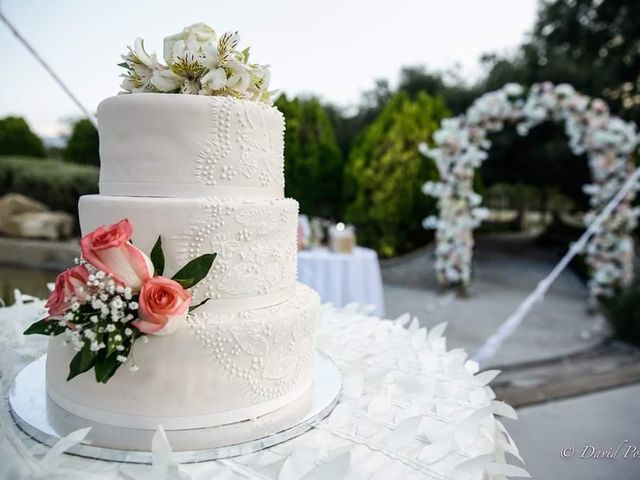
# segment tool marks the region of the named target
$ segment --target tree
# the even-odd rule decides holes
[[[454,115],[463,114],[479,94],[478,86],[467,86],[456,69],[452,69],[443,73],[439,72],[430,72],[422,65],[404,67],[401,69],[398,90],[406,92],[411,98],[415,98],[419,92],[424,92],[432,96],[438,96],[442,97],[445,103]]]
[[[286,194],[298,200],[301,212],[310,215],[339,219],[342,215],[342,201],[343,163],[341,154],[329,116],[317,98],[294,98],[290,100],[282,94],[274,104],[282,112],[286,119],[285,144],[285,184]]]
[[[45,150],[41,139],[32,131],[27,123],[22,117],[8,116],[0,120],[0,155],[9,155],[39,157],[45,157]]]
[[[591,0],[556,0],[541,2],[537,18],[531,38],[512,56],[485,55],[481,60],[488,71],[486,78],[478,85],[481,91],[494,91],[509,82],[517,82],[526,86],[543,81],[572,84],[581,93],[605,99],[615,114],[636,122],[640,122],[640,51],[637,46],[640,42],[640,33],[636,19],[640,13],[640,3],[622,0],[595,1]],[[527,138],[521,138],[510,128],[495,136],[489,159],[481,169],[486,184],[506,181],[529,184],[547,189],[551,187],[559,188],[580,206],[586,207],[586,199],[581,188],[590,175],[585,158],[574,157],[567,145],[562,125],[546,124],[538,126]]]
[[[421,193],[421,186],[427,179],[437,179],[437,171],[432,161],[423,157],[418,151],[418,144],[430,140],[431,136],[439,127],[441,119],[450,114],[441,98],[434,98],[420,91],[412,101],[405,92],[399,92],[390,99],[380,114],[363,133],[352,150],[348,161],[345,185],[349,202],[347,220],[355,224],[359,242],[374,248],[384,257],[392,256],[409,250],[426,242],[431,236],[421,226],[423,218],[435,210],[435,201]]]
[[[98,132],[91,122],[87,119],[81,119],[74,124],[71,136],[63,152],[63,159],[69,162],[81,164],[85,164],[99,166],[99,145]]]
[[[403,91],[413,100],[419,92],[424,92],[432,96],[441,96],[447,105],[455,115],[463,113],[479,94],[479,89],[475,86],[467,86],[454,69],[445,73],[429,71],[422,65],[404,67],[401,70],[397,91]],[[331,104],[326,107],[335,130],[337,139],[344,157],[348,158],[351,149],[361,134],[373,121],[380,113],[394,93],[391,89],[388,80],[377,79],[372,88],[363,93],[357,109],[345,109]]]
[[[534,30],[532,43],[543,71],[559,63],[578,73],[573,83],[580,90],[592,96],[603,96],[618,115],[638,122],[640,118],[640,31],[637,24],[640,13],[640,2],[633,0],[558,0],[542,2]]]
[[[337,140],[344,158],[348,158],[349,153],[353,145],[358,137],[364,130],[379,114],[392,95],[388,82],[385,80],[376,80],[373,88],[362,93],[361,100],[356,110],[336,106],[331,104],[327,105],[326,109],[336,133]]]

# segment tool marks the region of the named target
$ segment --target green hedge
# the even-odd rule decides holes
[[[288,99],[285,95],[281,95],[274,104],[283,114],[286,120],[285,143],[285,195],[296,199],[300,205],[300,212],[312,216],[319,216],[342,220],[342,203],[343,163],[340,151],[330,119],[321,103],[315,98],[298,98]]]
[[[439,179],[434,161],[419,154],[418,145],[422,142],[429,142],[433,133],[439,128],[441,120],[450,114],[441,97],[434,98],[422,92],[412,99],[402,92],[392,97],[375,120],[362,134],[351,151],[346,170],[345,195],[348,205],[345,219],[356,226],[358,242],[375,249],[383,257],[390,257],[410,251],[431,241],[433,233],[422,228],[422,222],[425,217],[436,212],[436,201],[420,192],[424,181]]]
[[[94,166],[71,164],[59,160],[43,159],[27,157],[0,156],[0,196],[10,193],[19,193],[41,201],[53,210],[62,210],[77,216],[77,202],[81,195],[98,193],[98,168]]]

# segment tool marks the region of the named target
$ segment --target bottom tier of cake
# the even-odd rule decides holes
[[[98,384],[90,371],[66,382],[70,360],[76,352],[64,343],[64,335],[51,338],[47,360],[47,391],[53,403],[75,416],[108,425],[149,430],[160,426],[172,430],[212,427],[254,419],[299,403],[307,396],[312,384],[314,350],[313,339],[319,312],[319,298],[312,289],[297,283],[292,299],[275,306],[229,314],[214,313],[203,306],[189,318],[187,327],[167,336],[150,336],[147,343],[137,341],[129,364],[120,368],[107,384]],[[292,408],[290,413],[295,416],[297,409]],[[137,368],[128,368],[134,363]]]
[[[229,447],[244,445],[240,448],[246,448],[248,442],[269,438],[291,428],[299,429],[297,422],[301,419],[305,419],[312,405],[312,388],[300,398],[274,411],[252,419],[229,424],[206,428],[171,430],[165,430],[165,434],[173,450],[177,452],[188,452],[207,451]],[[150,451],[156,430],[136,429],[101,424],[73,414],[57,405],[51,398],[47,396],[47,418],[49,423],[60,436],[67,435],[79,429],[92,427],[86,438],[92,446],[117,450]],[[251,447],[246,451],[250,451],[256,447]],[[220,452],[224,458],[224,452]]]

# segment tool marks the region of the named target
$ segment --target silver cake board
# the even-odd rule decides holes
[[[291,406],[255,419],[219,427],[184,430],[164,430],[174,451],[174,459],[180,463],[191,463],[215,460],[253,453],[289,440],[311,429],[329,415],[340,399],[342,387],[342,374],[334,362],[324,354],[316,353],[313,387],[309,397]],[[39,442],[50,447],[71,431],[91,426],[91,431],[83,442],[70,448],[67,453],[88,458],[127,463],[152,463],[151,442],[155,431],[124,428],[100,424],[72,415],[59,407],[47,396],[45,374],[46,354],[25,367],[15,378],[9,397],[9,408],[16,425],[28,435]],[[292,412],[290,408],[300,409],[295,421],[290,420]],[[117,438],[117,445],[109,445]]]

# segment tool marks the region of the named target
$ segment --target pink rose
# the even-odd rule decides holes
[[[191,293],[173,280],[163,277],[152,277],[144,283],[140,292],[138,301],[139,307],[139,319],[132,323],[143,333],[152,334],[167,334],[175,331],[186,318],[191,300]]]
[[[137,291],[146,280],[153,276],[154,271],[150,259],[140,250],[131,244],[132,227],[128,220],[125,219],[113,225],[100,227],[83,237],[80,242],[83,258],[99,270],[111,275],[118,282]]]
[[[50,317],[55,317],[63,315],[66,310],[70,307],[71,300],[74,296],[80,303],[86,301],[89,296],[87,290],[87,282],[89,275],[87,268],[83,264],[67,270],[57,276],[54,289],[49,296],[46,305]]]

